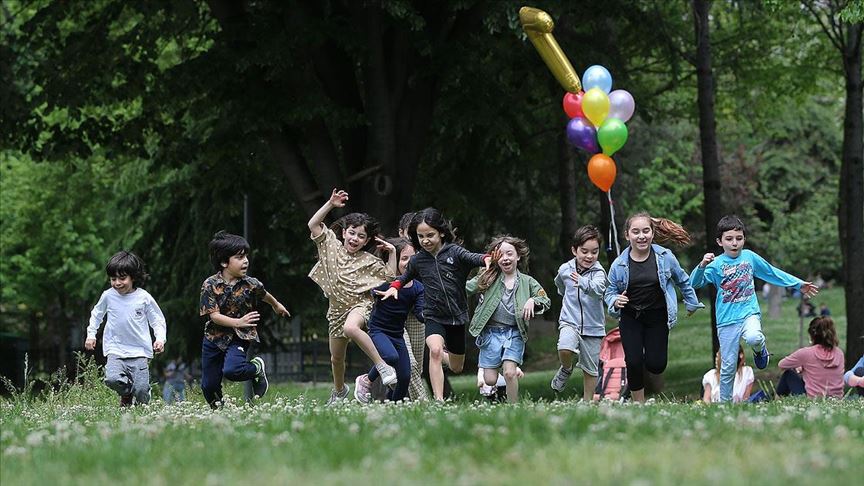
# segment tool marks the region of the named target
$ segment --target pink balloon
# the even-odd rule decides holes
[[[608,118],[617,118],[626,123],[632,116],[635,110],[635,102],[631,94],[625,90],[616,90],[609,93],[610,107]]]

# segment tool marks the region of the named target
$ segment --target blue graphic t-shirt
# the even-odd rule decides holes
[[[709,283],[713,284],[717,289],[717,296],[715,305],[718,327],[729,325],[739,322],[752,315],[761,313],[755,290],[754,277],[759,278],[773,285],[798,288],[804,281],[770,265],[764,258],[745,248],[737,258],[731,258],[722,253],[704,268],[697,266],[691,274],[690,281],[695,290]]]

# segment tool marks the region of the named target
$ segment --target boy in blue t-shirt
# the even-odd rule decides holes
[[[746,238],[746,230],[742,221],[736,216],[726,215],[717,224],[717,243],[725,252],[717,257],[712,253],[706,253],[700,263],[691,273],[690,280],[695,290],[711,282],[718,290],[715,307],[721,358],[720,385],[720,402],[731,402],[737,363],[739,341],[742,337],[754,352],[754,361],[757,368],[764,369],[768,366],[769,356],[761,328],[761,313],[755,290],[754,276],[774,285],[799,289],[806,297],[818,294],[818,287],[774,267],[758,254],[743,248]]]

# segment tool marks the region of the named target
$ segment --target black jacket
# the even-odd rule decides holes
[[[474,268],[484,266],[484,254],[472,253],[457,244],[446,243],[435,257],[421,248],[411,259],[405,274],[397,278],[401,285],[415,279],[421,281],[425,290],[425,301],[423,312],[426,321],[431,321],[445,325],[466,325],[469,321],[465,285],[470,271]]]

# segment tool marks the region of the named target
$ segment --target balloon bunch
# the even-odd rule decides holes
[[[567,123],[566,133],[570,144],[593,155],[588,164],[588,174],[591,181],[604,192],[609,192],[615,180],[617,173],[616,165],[611,156],[623,147],[628,138],[628,130],[625,123],[631,118],[635,110],[635,102],[631,94],[624,90],[612,90],[612,78],[608,70],[602,66],[593,65],[586,70],[582,78],[583,92],[575,93],[569,92],[564,95],[563,102],[564,112],[572,119]]]

